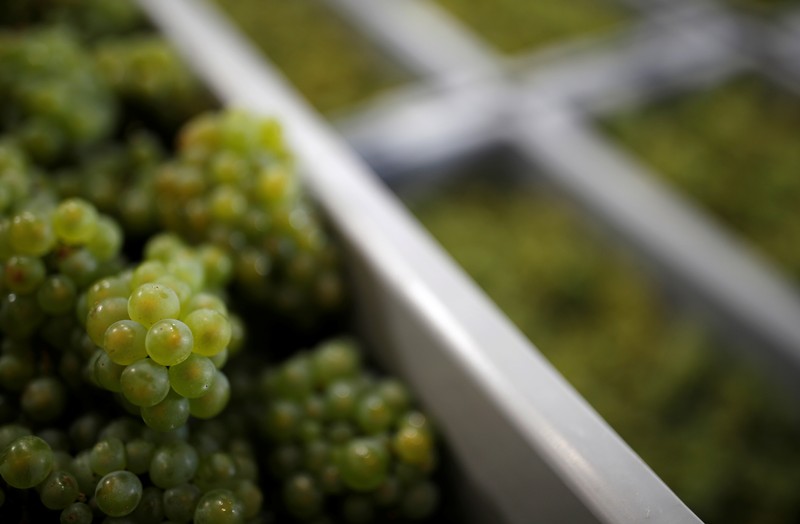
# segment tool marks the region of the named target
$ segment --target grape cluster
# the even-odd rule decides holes
[[[280,481],[283,506],[290,515],[302,521],[313,521],[322,516],[338,516],[341,521],[354,524],[392,520],[417,520],[429,516],[436,507],[439,492],[429,477],[437,461],[436,444],[430,422],[426,416],[412,407],[409,393],[401,383],[392,379],[376,379],[362,368],[357,347],[349,340],[337,339],[323,343],[311,352],[297,354],[277,368],[265,371],[260,382],[264,403],[260,415],[261,431],[274,445],[267,456],[271,471]]]
[[[10,424],[0,427],[0,476],[8,487],[6,491],[0,490],[0,512],[8,516],[22,511],[32,520],[52,518],[55,512],[60,512],[61,523],[91,524],[97,516],[114,518],[127,517],[134,523],[155,523],[167,520],[177,523],[241,523],[261,513],[263,495],[258,485],[259,475],[256,455],[250,443],[228,427],[210,424],[195,429],[166,433],[156,433],[131,418],[125,417],[106,422],[98,415],[90,414],[77,419],[66,432],[54,429],[44,430],[35,435],[26,426]],[[38,492],[38,503],[24,497],[24,491],[33,488]]]
[[[241,346],[241,328],[233,328],[227,307],[216,291],[225,285],[231,274],[231,261],[225,252],[213,246],[188,247],[176,236],[162,234],[152,238],[145,247],[145,260],[135,267],[117,276],[97,281],[85,294],[86,331],[91,339],[101,350],[96,351],[90,364],[93,378],[101,387],[117,393],[138,410],[147,425],[159,431],[173,430],[185,424],[191,415],[205,419],[218,415],[227,404],[230,396],[229,381],[221,370],[230,353]]]
[[[77,155],[111,135],[117,123],[116,102],[106,84],[97,72],[91,57],[85,50],[74,33],[66,29],[50,28],[39,28],[21,33],[0,33],[0,94],[5,102],[0,115],[0,126],[20,142],[36,162],[51,165]]]
[[[294,167],[282,139],[279,124],[233,110],[199,117],[190,122],[180,133],[177,160],[166,164],[156,176],[154,185],[157,211],[163,226],[195,241],[210,241],[229,250],[234,255],[236,284],[248,297],[302,324],[311,324],[321,315],[336,310],[342,303],[342,285],[337,254],[313,209],[304,199]]]
[[[75,313],[79,294],[95,279],[119,270],[122,231],[115,221],[99,213],[93,206],[79,199],[56,200],[54,195],[44,188],[38,188],[37,196],[17,203],[8,215],[0,218],[0,361],[0,419],[15,419],[17,404],[23,416],[37,422],[51,422],[61,416],[67,403],[66,391],[82,386],[81,366],[93,349]]]
[[[137,34],[125,38],[109,39],[98,44],[94,50],[94,58],[101,74],[127,109],[129,114],[163,128],[173,131],[194,115],[210,109],[212,105],[210,96],[185,66],[168,42],[161,37],[149,34]]]
[[[304,195],[278,123],[232,111],[195,115],[209,107],[209,99],[163,40],[147,32],[129,0],[10,0],[0,11],[0,23],[27,30],[0,32],[0,266],[0,522],[125,523],[233,523],[273,521],[275,517],[319,521],[416,520],[432,513],[438,494],[429,477],[437,459],[434,440],[427,417],[412,409],[408,392],[397,381],[372,379],[361,367],[356,347],[336,340],[264,374],[261,400],[256,379],[266,363],[331,329],[344,301],[337,250]],[[257,464],[267,463],[275,475],[260,479]],[[254,323],[245,346],[245,323],[233,310]],[[270,507],[279,498],[286,509],[274,516]]]

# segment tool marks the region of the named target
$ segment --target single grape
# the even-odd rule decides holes
[[[147,329],[139,323],[132,320],[120,320],[109,326],[104,335],[103,348],[114,363],[121,365],[128,365],[147,357],[145,341],[147,333]]]
[[[190,410],[190,414],[198,418],[206,419],[215,417],[226,407],[230,397],[230,387],[228,379],[221,371],[217,370],[214,379],[208,392],[201,397],[189,399]]]
[[[103,347],[106,330],[117,321],[129,319],[128,306],[128,302],[125,298],[119,297],[111,297],[102,300],[91,307],[86,319],[86,330],[92,341],[98,346]]]
[[[26,295],[38,290],[46,278],[46,269],[45,265],[41,259],[37,257],[25,256],[13,256],[5,263],[4,274],[4,282],[7,289],[11,292]]]
[[[256,517],[260,512],[263,504],[263,495],[261,489],[252,480],[241,480],[235,484],[234,494],[241,503],[243,508],[243,515],[245,520],[252,519]]]
[[[152,458],[156,448],[154,443],[144,439],[139,438],[130,441],[125,444],[125,448],[127,459],[127,469],[135,474],[140,475],[148,472]]]
[[[37,294],[37,299],[39,307],[46,313],[52,315],[61,315],[69,313],[74,307],[77,297],[77,293],[75,285],[69,278],[63,275],[52,275],[47,278],[38,289]]]
[[[56,470],[51,473],[39,487],[40,497],[42,504],[49,509],[54,510],[60,510],[64,509],[74,502],[78,496],[79,492],[79,488],[77,480],[71,473],[61,470]]]
[[[135,510],[130,514],[130,518],[133,522],[140,523],[161,523],[165,517],[163,501],[163,490],[152,486],[144,488],[141,499]]]
[[[111,517],[121,517],[130,514],[138,505],[142,497],[143,488],[140,479],[130,471],[116,471],[106,475],[100,479],[95,490],[95,497],[98,508]]]
[[[375,489],[383,483],[388,473],[389,455],[384,446],[374,439],[362,438],[353,440],[346,445],[338,460],[338,464],[344,483],[353,490],[364,491]]]
[[[125,371],[126,367],[112,361],[109,355],[98,349],[94,356],[93,365],[93,375],[98,385],[110,391],[118,393],[122,391],[122,375]]]
[[[86,293],[86,300],[88,305],[92,306],[107,298],[116,298],[114,297],[128,298],[130,294],[129,282],[119,277],[107,277],[94,282],[88,289]]]
[[[427,429],[407,425],[400,428],[395,435],[392,444],[395,452],[401,460],[410,464],[421,466],[427,464],[432,459],[433,449],[433,443],[431,435]]]
[[[95,233],[91,238],[86,245],[86,249],[90,253],[98,260],[102,262],[112,259],[119,254],[124,241],[124,233],[120,227],[114,220],[103,216],[98,221]]]
[[[55,244],[56,240],[53,230],[47,218],[47,217],[27,211],[15,216],[14,216],[8,230],[8,236],[10,245],[14,252],[18,254],[36,257],[40,257],[51,251]]]
[[[160,446],[153,455],[150,466],[150,477],[154,485],[164,489],[172,488],[188,482],[194,477],[199,463],[199,458],[194,448],[186,442],[177,441]]]
[[[165,514],[168,519],[177,523],[187,523],[193,519],[196,506],[200,499],[202,494],[201,490],[193,484],[184,483],[165,490],[163,497],[163,502]]]
[[[18,437],[0,453],[0,475],[10,486],[20,489],[32,488],[46,479],[51,471],[54,460],[52,449],[43,439],[30,435]]]
[[[20,404],[23,412],[32,419],[36,421],[43,422],[55,420],[63,413],[67,400],[66,390],[61,381],[53,377],[41,377],[33,380],[26,385],[21,395]]]
[[[165,366],[172,366],[180,363],[187,359],[192,352],[192,348],[194,344],[194,337],[188,326],[179,320],[171,318],[158,321],[150,327],[146,335],[145,344],[147,354],[156,362]]]
[[[204,356],[214,356],[224,349],[230,341],[231,337],[231,326],[226,317],[221,313],[214,309],[198,309],[188,314],[185,318],[185,323],[191,330],[194,342],[193,351]]]
[[[242,505],[231,491],[226,489],[216,489],[205,493],[200,499],[196,507],[194,515],[194,524],[240,524],[244,522],[244,509]]]
[[[318,515],[321,511],[323,502],[323,497],[321,492],[313,478],[309,475],[304,473],[300,473],[293,476],[284,483],[282,494],[284,503],[288,511],[295,517],[299,519],[306,520]]]
[[[143,407],[141,411],[142,418],[149,427],[155,430],[164,432],[173,430],[184,425],[188,420],[190,413],[189,400],[171,391],[164,400],[153,406]]]
[[[216,375],[216,368],[211,360],[206,357],[195,354],[191,354],[184,362],[169,367],[169,375],[171,387],[180,395],[187,398],[197,398],[202,396],[209,391]]]
[[[91,509],[87,504],[80,502],[76,502],[66,507],[61,513],[60,518],[60,524],[91,524],[93,519],[93,514]]]
[[[95,444],[90,453],[90,466],[95,474],[102,476],[118,470],[126,470],[127,460],[125,445],[119,438],[107,438]]]
[[[345,339],[340,339],[327,342],[321,347],[315,351],[312,357],[316,383],[325,388],[329,384],[338,379],[351,377],[355,375],[360,365],[360,359],[357,351],[352,343]]]
[[[52,218],[53,228],[58,239],[64,243],[74,245],[87,243],[94,235],[97,227],[99,217],[95,207],[82,199],[73,198],[62,201],[56,209]]]
[[[169,376],[167,368],[154,362],[150,358],[145,358],[126,367],[122,373],[120,379],[121,392],[129,402],[141,407],[152,406],[162,401],[170,391]]]
[[[136,321],[148,328],[160,320],[171,318],[177,318],[180,313],[180,301],[177,294],[170,288],[162,284],[148,282],[137,287],[131,295],[128,301],[128,312],[131,319]]]

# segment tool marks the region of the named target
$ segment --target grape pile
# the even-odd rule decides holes
[[[275,446],[269,454],[268,461],[271,470],[281,481],[282,502],[290,515],[307,522],[323,515],[340,515],[346,523],[354,523],[426,518],[434,509],[438,498],[437,488],[429,478],[437,460],[432,429],[426,416],[412,407],[409,391],[394,379],[376,379],[362,368],[357,347],[351,340],[337,339],[323,343],[309,353],[298,353],[278,368],[265,370],[260,382],[265,408],[260,430]]]
[[[298,178],[276,122],[233,111],[193,119],[179,135],[178,158],[161,169],[154,178],[155,200],[160,223],[194,241],[208,241],[224,247],[234,255],[235,279],[239,287],[248,297],[306,325],[315,322],[319,314],[325,314],[339,307],[342,299],[342,288],[337,254],[314,212],[299,190]]]
[[[139,16],[129,17],[132,3],[121,0],[38,0],[10,3],[0,20],[14,28],[0,34],[0,221],[0,523],[226,523],[300,521],[360,523],[424,519],[434,511],[439,494],[430,477],[436,464],[436,442],[427,417],[411,407],[408,391],[396,380],[375,378],[363,369],[356,346],[333,338],[308,354],[296,350],[319,342],[341,318],[345,295],[336,248],[303,192],[277,122],[231,111],[196,115],[209,107],[208,97],[163,40],[145,31]]]
[[[117,105],[109,87],[98,74],[91,57],[83,47],[75,34],[67,29],[43,28],[20,33],[0,33],[0,94],[5,102],[0,115],[0,127],[18,140],[38,163],[52,165],[70,156],[77,156],[111,134],[117,121]]]

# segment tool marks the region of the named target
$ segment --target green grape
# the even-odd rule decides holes
[[[202,262],[199,258],[192,255],[184,254],[186,255],[174,257],[166,263],[168,272],[189,285],[192,292],[197,292],[201,290],[205,283],[205,269]]]
[[[263,494],[261,490],[255,483],[250,480],[240,480],[235,485],[234,494],[242,505],[244,520],[254,519],[260,513],[263,502]]]
[[[123,391],[122,380],[122,376],[126,369],[126,367],[113,362],[108,354],[98,350],[95,354],[93,365],[93,375],[98,385],[110,391],[118,393]]]
[[[120,320],[109,326],[104,335],[103,348],[114,363],[125,366],[147,357],[147,352],[145,342],[147,333],[147,329],[139,323],[132,320]]]
[[[410,464],[422,466],[432,461],[433,447],[432,437],[427,429],[407,425],[400,428],[395,435],[392,444],[395,452],[401,460]]]
[[[285,442],[291,440],[299,428],[301,417],[301,410],[295,403],[284,400],[276,400],[269,405],[264,416],[263,428],[265,433],[272,439],[279,442]]]
[[[75,502],[66,507],[60,514],[60,524],[91,524],[93,519],[93,514],[91,509],[87,504],[80,502]]]
[[[378,383],[377,392],[395,413],[404,413],[411,407],[411,395],[405,385],[397,379],[383,379]]]
[[[309,475],[300,473],[293,476],[284,483],[283,488],[282,495],[284,503],[289,512],[296,518],[304,520],[309,519],[317,515],[321,512],[323,504],[323,497],[313,478]]]
[[[52,449],[43,439],[35,436],[28,435],[19,437],[6,447],[0,454],[0,474],[7,484],[18,489],[24,489],[31,488],[45,480],[51,471],[54,459]]]
[[[384,446],[374,439],[361,438],[353,440],[346,445],[338,461],[342,479],[346,485],[352,489],[360,491],[372,490],[381,485],[387,476],[389,463],[389,455]]]
[[[194,524],[240,524],[244,522],[244,509],[241,503],[231,491],[226,489],[216,489],[207,492],[201,497],[196,507],[194,515]]]
[[[228,379],[221,371],[217,370],[215,376],[208,393],[200,397],[189,399],[190,412],[192,416],[203,419],[213,418],[219,414],[226,407],[230,397],[230,387]]]
[[[106,475],[100,479],[95,490],[95,497],[98,508],[111,517],[121,517],[130,514],[138,505],[142,497],[143,488],[140,479],[130,471],[116,471]]]
[[[44,312],[50,315],[63,315],[72,311],[75,306],[77,295],[75,284],[67,277],[63,275],[51,275],[40,285],[37,294],[37,302],[40,309]]]
[[[143,407],[141,411],[142,418],[147,425],[154,430],[163,432],[173,430],[184,425],[188,420],[190,413],[189,400],[173,392],[170,392],[162,401],[153,406]]]
[[[296,399],[300,400],[310,395],[313,389],[313,373],[310,360],[306,355],[299,355],[290,359],[282,365],[277,377],[275,386],[277,394],[283,397]]]
[[[19,391],[33,378],[36,372],[35,360],[29,355],[4,354],[0,356],[0,387],[10,391]]]
[[[54,510],[63,510],[75,501],[79,493],[79,489],[77,480],[71,473],[61,470],[54,470],[38,488],[42,504],[49,509]]]
[[[86,249],[90,253],[98,260],[102,262],[110,260],[117,256],[122,248],[124,237],[124,233],[118,224],[113,220],[105,216],[101,216],[98,220],[94,235],[89,240],[86,244]]]
[[[46,268],[42,260],[36,257],[24,256],[13,256],[6,262],[4,270],[4,282],[6,287],[10,292],[24,295],[29,294],[37,290],[45,280],[46,276]]]
[[[36,257],[40,257],[52,250],[55,245],[56,239],[53,230],[46,217],[35,214],[31,212],[25,212],[14,216],[8,230],[9,243],[14,252],[21,255],[26,255]]]
[[[342,481],[340,470],[335,464],[327,464],[318,475],[318,480],[320,488],[325,494],[340,494],[344,492],[345,487]]]
[[[193,335],[194,341],[193,351],[198,354],[211,357],[217,354],[226,348],[231,338],[231,326],[226,317],[221,313],[214,309],[198,309],[188,314],[185,318],[186,325],[189,327]]]
[[[192,296],[186,304],[182,312],[182,319],[186,322],[185,317],[189,314],[197,310],[204,309],[209,309],[217,311],[227,318],[228,314],[228,311],[224,301],[219,297],[211,293],[205,292],[200,292]]]
[[[216,487],[227,487],[233,481],[237,474],[235,461],[229,454],[220,452],[215,452],[201,458],[194,480],[195,485],[206,491]]]
[[[198,248],[198,253],[203,265],[206,277],[207,285],[212,288],[226,285],[232,276],[233,272],[233,262],[228,254],[218,246],[204,244]]]
[[[196,506],[200,499],[202,494],[201,490],[193,484],[183,483],[165,490],[163,497],[164,511],[167,518],[171,521],[181,524],[190,522],[193,519]]]
[[[125,445],[119,438],[107,438],[95,444],[90,453],[90,465],[94,473],[100,476],[103,476],[112,472],[126,469],[127,459]]]
[[[145,345],[148,355],[156,362],[165,366],[177,365],[187,359],[192,352],[192,347],[194,342],[192,333],[187,325],[177,319],[163,319],[152,325],[146,334]]]
[[[209,391],[216,375],[216,368],[211,360],[205,357],[196,354],[192,354],[182,363],[169,367],[169,378],[172,389],[180,395],[187,398],[197,398],[202,396]]]
[[[70,470],[77,480],[81,492],[86,494],[94,492],[100,477],[93,472],[90,463],[90,450],[86,450],[78,454],[73,461]]]
[[[358,402],[356,410],[356,419],[359,426],[366,434],[376,434],[381,433],[389,429],[394,419],[394,412],[382,396],[378,393],[371,393],[362,397]]]
[[[102,300],[91,307],[86,319],[86,330],[92,341],[98,346],[102,347],[107,329],[117,321],[129,319],[128,306],[128,302],[125,298],[119,297],[111,297]]]
[[[145,358],[127,366],[122,373],[120,380],[121,391],[125,398],[133,404],[141,407],[154,406],[163,400],[170,391],[169,376],[167,368],[154,362],[150,358]]]
[[[93,237],[96,231],[99,216],[94,206],[81,199],[73,198],[62,201],[58,206],[53,214],[52,223],[56,236],[61,242],[72,245],[85,244]]]
[[[88,305],[93,306],[105,299],[110,298],[129,298],[130,292],[129,283],[118,277],[108,277],[99,280],[93,283],[86,292],[86,300]]]
[[[128,300],[128,312],[131,319],[149,328],[157,322],[163,319],[177,318],[180,313],[180,301],[177,294],[167,286],[150,282],[137,287]],[[136,273],[133,278],[136,279]]]
[[[20,405],[24,413],[33,420],[40,422],[45,422],[55,420],[63,413],[67,399],[66,391],[60,380],[52,377],[40,377],[31,381],[25,386],[20,399]]]
[[[327,417],[332,420],[349,420],[355,413],[360,389],[354,381],[339,380],[330,385],[326,391],[325,402],[325,412]]]
[[[83,288],[88,286],[100,276],[102,270],[96,258],[86,249],[82,248],[74,249],[74,250],[59,260],[58,267],[59,271],[74,281],[79,288]]]
[[[199,463],[199,458],[194,448],[186,442],[177,441],[160,446],[154,453],[150,466],[150,477],[154,485],[164,489],[172,488],[189,482],[194,476]]]
[[[155,451],[155,444],[146,439],[138,438],[125,443],[125,449],[127,460],[127,469],[135,474],[140,475],[148,472],[153,455]]]
[[[136,421],[126,416],[122,416],[113,420],[102,427],[97,436],[97,440],[110,439],[117,439],[126,442],[140,435],[143,429],[142,425]]]
[[[84,449],[92,447],[97,439],[98,435],[104,424],[104,421],[100,415],[95,413],[90,413],[77,418],[70,426],[68,432],[70,438],[77,449]]]
[[[347,340],[342,339],[328,342],[323,345],[314,352],[312,359],[316,382],[321,386],[325,387],[337,379],[345,378],[353,376],[357,371],[360,365],[360,358],[353,344]]]
[[[157,278],[154,283],[165,286],[171,289],[177,296],[181,305],[182,306],[188,302],[192,295],[192,290],[190,285],[176,276],[168,273]]]
[[[155,260],[146,260],[140,264],[134,269],[130,284],[130,289],[137,289],[141,286],[147,283],[152,283],[158,278],[168,273],[165,266],[162,262]]]

